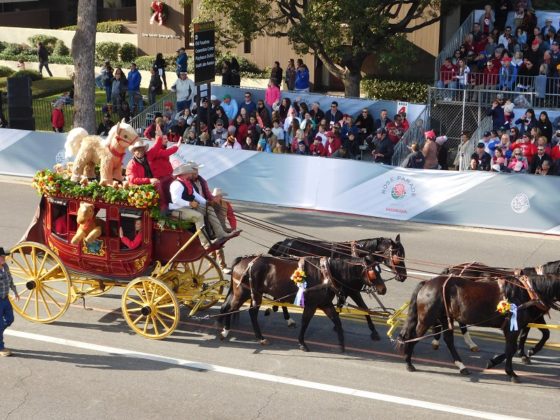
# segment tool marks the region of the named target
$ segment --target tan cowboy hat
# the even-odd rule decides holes
[[[194,169],[199,169],[205,166],[204,164],[200,164],[196,162],[191,160],[186,163],[192,165]]]
[[[173,176],[177,176],[190,173],[194,173],[196,171],[195,170],[192,164],[188,163],[184,164],[182,164],[176,167],[173,171]]]
[[[224,197],[229,195],[220,188],[217,187],[213,189],[212,194],[214,196],[219,196],[217,195]]]
[[[150,145],[150,144],[147,140],[141,139],[135,143],[129,146],[128,149],[132,153],[135,149],[140,148],[148,149]]]

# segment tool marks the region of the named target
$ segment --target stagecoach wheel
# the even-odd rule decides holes
[[[175,294],[165,283],[157,279],[150,277],[139,277],[128,284],[124,291],[122,299],[122,310],[125,320],[133,331],[145,337],[153,339],[162,339],[173,333],[177,326],[179,321],[179,303]]]
[[[184,301],[185,305],[191,308],[190,316],[194,315],[197,311],[207,309],[213,306],[223,297],[224,286],[228,283],[224,280],[222,271],[214,259],[209,256],[205,256],[202,258],[193,262],[183,263],[177,263],[173,265],[173,269],[183,272],[190,272],[192,279],[192,292],[185,295],[180,294],[180,299]]]
[[[71,278],[59,257],[45,245],[31,242],[22,242],[12,249],[11,253],[7,259],[14,282],[21,299],[17,301],[11,296],[12,305],[15,311],[27,320],[42,323],[49,323],[54,321],[66,311],[71,302]]]

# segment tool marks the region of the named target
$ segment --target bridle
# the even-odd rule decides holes
[[[393,243],[383,252],[383,256],[385,260],[385,264],[389,266],[395,274],[395,278],[400,276],[397,269],[399,262],[403,259],[399,255],[397,250],[395,248]]]

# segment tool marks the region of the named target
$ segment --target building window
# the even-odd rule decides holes
[[[250,54],[251,52],[251,40],[246,38],[244,41],[244,53],[246,54]]]

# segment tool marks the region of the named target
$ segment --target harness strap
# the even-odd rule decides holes
[[[528,276],[523,275],[518,278],[527,291],[531,300],[535,302],[536,306],[541,310],[548,313],[549,309],[542,301],[534,289],[531,281]]]
[[[352,257],[358,257],[356,245],[356,241],[351,241],[350,243],[351,249],[351,253]]]
[[[323,283],[328,285],[337,295],[340,295],[341,293],[340,289],[338,289],[333,278],[328,265],[329,259],[326,257],[321,257],[320,260],[319,264],[321,273],[322,274],[324,279]]]
[[[443,284],[442,289],[443,301],[449,328],[453,330],[453,322],[450,316],[447,301],[445,290],[448,282],[454,274],[450,274],[446,279]]]

